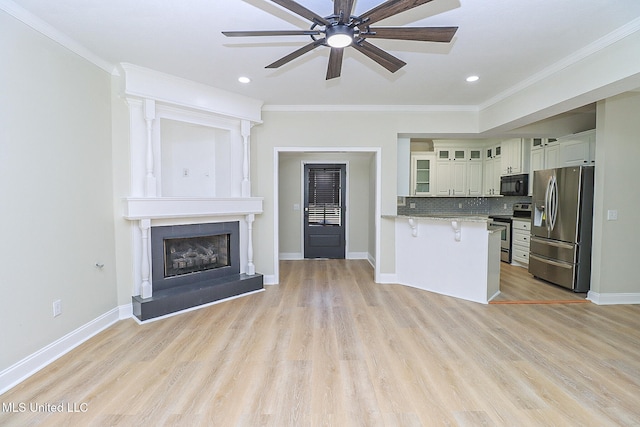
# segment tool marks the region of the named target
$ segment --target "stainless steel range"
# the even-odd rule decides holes
[[[501,261],[508,263],[512,262],[511,261],[511,239],[512,231],[511,233],[512,220],[512,216],[494,215],[489,215],[490,220],[488,224],[490,227],[494,227],[500,229],[501,233]]]
[[[523,202],[514,204],[512,215],[490,215],[489,226],[501,228],[501,261],[508,263],[511,263],[512,259],[512,221],[514,217],[521,218],[531,218],[531,203],[527,203]]]

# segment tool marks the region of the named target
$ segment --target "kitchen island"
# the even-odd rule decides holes
[[[426,216],[384,216],[395,220],[396,274],[398,283],[453,297],[486,304],[500,293],[499,287],[500,271],[500,231],[487,228],[488,217],[479,216],[450,215],[430,215]]]

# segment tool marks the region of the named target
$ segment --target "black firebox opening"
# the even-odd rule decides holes
[[[171,277],[214,269],[229,266],[230,234],[225,234],[221,235],[216,235],[181,238],[164,239],[164,265],[165,277]]]

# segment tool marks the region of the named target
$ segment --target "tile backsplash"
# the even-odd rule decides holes
[[[513,212],[513,204],[523,202],[531,202],[531,198],[524,196],[507,196],[503,197],[404,197],[404,206],[398,204],[397,209],[397,215],[452,214],[479,215],[511,215]]]

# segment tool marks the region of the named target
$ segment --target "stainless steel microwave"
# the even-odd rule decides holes
[[[520,174],[518,175],[514,175],[502,176],[500,180],[500,194],[506,196],[524,196],[528,195],[528,174]]]

